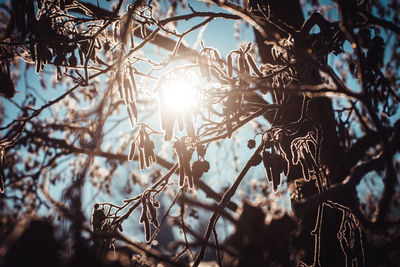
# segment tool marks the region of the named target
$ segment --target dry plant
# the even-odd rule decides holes
[[[398,115],[399,89],[399,9],[396,0],[384,4],[371,1],[341,0],[331,2],[286,0],[274,1],[205,1],[206,5],[183,1],[133,1],[11,0],[0,5],[0,92],[3,97],[0,144],[0,204],[2,222],[0,256],[5,265],[23,266],[24,259],[14,256],[12,241],[31,228],[10,226],[17,218],[37,218],[45,207],[53,224],[57,216],[68,228],[62,259],[65,265],[94,259],[93,252],[103,265],[117,261],[124,266],[199,266],[203,261],[213,259],[219,266],[334,266],[399,265],[399,192],[398,182],[400,138]],[[200,35],[212,27],[215,20],[244,23],[254,31],[254,39],[229,50],[222,43],[216,48]],[[237,148],[227,152],[234,157],[233,163],[223,162],[224,169],[218,174],[214,167],[226,159],[216,157],[224,140],[228,140]],[[99,191],[91,201],[94,207],[84,207],[83,202],[88,186]],[[188,48],[186,41],[194,33],[198,34],[199,49]],[[291,208],[280,207],[278,198],[290,194]],[[162,232],[167,230],[175,236],[173,241],[162,245]],[[250,192],[239,194],[240,188],[247,188],[246,176],[254,176]],[[232,174],[228,187],[215,186],[222,177]],[[139,224],[143,226],[143,238],[127,229]],[[111,201],[100,201],[102,191],[112,196]],[[218,222],[222,228],[234,227],[227,235],[219,232]],[[259,164],[263,168],[262,179],[256,179]],[[303,19],[303,10],[309,10],[308,19]],[[243,134],[247,148],[240,145]],[[117,186],[125,192],[115,195]],[[148,51],[163,48],[160,54]],[[215,252],[215,256],[206,255],[207,250]],[[48,234],[53,229],[42,227]]]

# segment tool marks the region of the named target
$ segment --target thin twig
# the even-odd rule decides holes
[[[222,264],[222,262],[220,252],[218,238],[217,233],[214,225],[213,230],[213,234],[214,240],[216,247],[216,252],[218,264],[220,267],[224,266]]]
[[[209,221],[206,232],[203,239],[208,243],[213,227],[215,227],[217,221],[228,203],[233,196],[241,182],[245,176],[252,166],[252,161],[255,156],[260,154],[260,153],[264,145],[262,141],[261,143],[247,162],[239,174],[230,188],[226,192],[220,202],[217,208],[212,215]],[[204,258],[206,249],[206,243],[201,248],[200,252],[197,256],[193,266],[196,267],[200,264],[200,261]]]

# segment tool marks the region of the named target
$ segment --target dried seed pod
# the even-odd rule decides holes
[[[194,179],[192,173],[190,174],[192,175],[187,176],[189,187],[190,189],[194,188]]]
[[[179,169],[179,186],[183,187],[184,183],[185,173],[184,161],[183,156],[183,146],[181,142],[179,140],[174,143],[174,146],[173,146],[178,157]]]
[[[265,140],[264,145],[264,149],[268,149],[272,147],[273,143],[269,140]]]
[[[40,72],[42,68],[41,61],[40,57],[38,56],[36,63],[36,69],[35,70],[37,74]]]
[[[170,116],[169,118],[165,120],[165,125],[164,130],[165,128],[165,134],[164,138],[166,141],[170,141],[174,135],[175,120],[176,119]]]
[[[77,59],[75,55],[74,54],[73,52],[72,55],[69,57],[68,62],[69,66],[75,67],[77,64]]]
[[[283,160],[282,162],[282,157],[278,154],[274,155],[276,156],[276,165],[278,169],[282,172],[284,167]]]
[[[139,221],[141,223],[143,223],[146,219],[147,221],[147,203],[146,205],[147,200],[143,197],[142,196],[141,202],[142,206],[142,210],[141,215]]]
[[[53,62],[54,62],[54,65],[58,66],[63,64],[64,60],[65,62],[65,56],[67,55],[63,54],[57,54]],[[39,58],[36,59],[39,60]]]
[[[130,101],[129,92],[128,93],[129,89],[129,88],[124,86],[124,102],[126,106],[128,106]]]
[[[262,72],[260,70],[255,62],[253,58],[250,54],[246,54],[247,60],[251,68],[258,77],[262,78],[263,76]]]
[[[200,157],[204,157],[206,152],[206,147],[203,145],[197,145],[196,149],[197,151],[198,156]]]
[[[167,141],[170,141],[174,135],[174,130],[176,114],[173,114],[165,105],[165,94],[164,90],[160,90],[160,83],[156,86],[155,90],[158,94],[160,110],[160,119],[161,129],[165,131],[164,139]]]
[[[107,52],[109,51],[111,47],[110,46],[110,42],[108,40],[107,38],[103,45],[103,49]]]
[[[220,54],[218,50],[217,49],[213,49],[215,59],[219,66],[219,67],[223,69],[224,67],[224,63]]]
[[[24,4],[26,4],[25,1],[18,1],[14,2],[15,1],[11,2],[12,6],[12,10],[16,13],[14,14],[15,18],[15,22],[17,30],[21,33],[21,40],[25,40],[26,30],[26,25],[25,16],[26,8]]]
[[[198,62],[201,75],[209,82],[211,81],[211,77],[210,68],[209,68],[207,56],[205,55],[200,54],[198,58]]]
[[[128,99],[128,103],[132,102],[133,101],[134,101],[133,95],[131,82],[130,82],[129,78],[125,75],[124,79],[124,83],[125,93],[129,94],[128,95],[127,97]]]
[[[120,22],[120,34],[121,42],[126,46],[128,34],[132,31],[132,21],[133,23],[132,14],[128,13],[124,14],[121,19]]]
[[[143,170],[144,168],[144,164],[145,164],[143,148],[139,148],[139,159],[140,169]]]
[[[188,115],[190,116],[185,115],[187,116],[184,116],[184,121],[187,134],[192,140],[195,140],[196,138],[196,134],[194,128],[193,119],[192,121],[192,116]]]
[[[135,48],[134,34],[134,30],[133,30],[129,33],[130,41],[131,49]]]
[[[146,29],[145,24],[141,24],[140,26],[140,30],[142,39],[145,39],[146,37]]]
[[[146,219],[144,222],[145,229],[144,227],[145,237],[146,241],[149,241],[151,237],[151,232],[150,223],[148,219],[146,217]]]
[[[151,224],[152,222],[156,228],[157,226],[158,228],[159,224],[157,216],[157,212],[152,202],[148,201],[147,204],[150,215]]]
[[[214,68],[210,68],[211,73],[214,77],[218,78],[220,83],[225,84],[229,84],[228,76],[227,78],[224,73],[221,71],[220,70],[218,71]]]
[[[78,54],[80,61],[81,65],[84,65],[84,54],[81,48],[78,49]],[[57,59],[58,54],[56,57]]]
[[[274,154],[272,156],[272,167],[271,165],[272,176],[273,188],[274,192],[276,192],[278,187],[279,186],[281,182],[281,178],[280,175],[282,170],[279,167],[279,156],[278,156]]]
[[[185,174],[188,180],[189,188],[193,188],[194,185],[193,180],[193,176],[190,164],[191,156],[191,152],[185,149],[184,149],[183,153],[184,167]]]
[[[202,161],[201,162],[201,167],[203,172],[208,172],[210,168],[210,163],[206,160]]]
[[[29,45],[31,57],[33,62],[35,62],[36,58],[36,52],[34,40],[31,37],[29,40]]]
[[[118,42],[118,35],[119,21],[116,21],[115,25],[114,23],[113,26],[113,39],[114,43],[117,42]]]
[[[142,128],[139,133],[139,146],[140,148],[144,148],[145,136],[145,132]]]
[[[130,77],[133,87],[135,93],[137,93],[137,87],[134,75],[134,70],[132,66],[130,64],[128,67]]]
[[[157,158],[154,151],[155,147],[155,145],[153,141],[151,139],[150,143],[151,151],[150,158],[153,163],[157,162]]]
[[[310,181],[310,178],[309,173],[306,167],[305,168],[305,164],[301,164],[301,165],[303,176],[304,177],[306,181]],[[302,163],[304,160],[305,159],[301,159]]]
[[[242,56],[243,55],[239,55],[238,57],[237,55],[236,62],[236,63],[238,67],[239,75],[242,74],[246,73],[245,72],[244,68],[245,68],[243,63]]]
[[[123,100],[123,96],[122,87],[117,83],[113,83],[116,84],[116,88],[117,87],[120,100]]]
[[[305,143],[304,142],[300,148],[301,152],[302,159],[303,157],[304,161],[304,162],[306,166],[307,170],[311,171],[312,169],[313,171],[313,166],[312,159],[309,158],[310,154],[309,155],[309,150],[307,148],[307,144]]]
[[[281,157],[282,165],[283,172],[285,176],[287,176],[289,171],[289,163],[285,158]]]
[[[314,168],[312,160],[310,155],[308,154],[310,153],[303,153],[304,157],[304,161],[307,167],[308,171],[309,172],[314,171]]]
[[[44,47],[45,54],[44,52],[45,58],[45,64],[49,63],[53,58],[53,54],[51,53],[50,49],[47,48],[47,47],[48,46]],[[76,56],[73,54],[72,54],[72,55]],[[76,58],[75,59],[76,61]]]
[[[248,46],[247,44],[246,48],[243,53],[245,54],[250,51],[252,47],[252,43],[248,43]]]
[[[7,98],[12,98],[15,94],[16,93],[15,89],[14,84],[11,78],[11,74],[8,66],[5,67],[7,68],[0,68],[0,83],[1,85],[0,90],[0,94]],[[0,154],[3,154],[4,152],[4,148],[1,148],[0,146]],[[6,156],[2,156],[3,161],[4,160]]]
[[[130,103],[130,107],[133,115],[136,120],[138,119],[138,113],[135,102],[133,101],[131,102]]]
[[[250,75],[250,70],[249,63],[247,61],[246,56],[245,58],[244,54],[241,54],[239,57],[244,73],[248,75],[249,73]]]
[[[184,170],[184,166],[182,160],[179,160],[179,186],[182,187],[184,186],[185,176]]]
[[[144,150],[144,154],[145,164],[146,168],[149,168],[150,166],[150,156],[151,152],[150,151],[151,147],[150,149],[149,144],[146,140],[143,150]]]
[[[270,152],[264,150],[262,156],[263,164],[264,166],[267,179],[270,182],[272,182],[272,173],[270,168],[271,164],[271,160],[272,156]]]
[[[227,133],[227,137],[230,139],[232,135],[233,132],[231,119],[229,117],[229,115],[228,115],[225,122]]]
[[[128,160],[131,161],[134,159],[136,146],[135,143],[135,141],[132,141],[131,144],[129,153]]]
[[[98,204],[96,203],[94,206],[94,211],[92,215],[92,227],[94,232],[97,232],[102,230],[106,217],[104,210],[105,209],[100,209]]]
[[[93,60],[97,57],[97,54],[95,44],[94,46],[93,44],[92,49],[90,53],[87,57]]]
[[[312,155],[310,150],[308,150],[308,152],[303,154],[308,165],[309,167],[310,165],[311,170],[317,171],[319,169],[314,157]]]
[[[293,165],[297,165],[299,162],[299,155],[297,145],[296,145],[292,143],[291,146],[292,162]]]
[[[304,177],[306,181],[310,181],[309,167],[308,166],[306,161],[304,157],[300,156],[299,157],[302,169],[303,177]]]
[[[228,77],[232,78],[233,74],[233,67],[232,54],[230,53],[227,57],[227,63],[228,73]]]
[[[130,125],[132,129],[133,129],[135,125],[133,116],[131,111],[130,110],[129,106],[126,106],[126,107],[128,114]]]
[[[0,166],[5,166],[6,164],[6,160],[5,151],[3,147],[0,151]]]
[[[193,162],[192,167],[192,171],[194,180],[196,180],[200,179],[203,174],[202,166],[201,165],[201,161],[197,160],[198,161]]]

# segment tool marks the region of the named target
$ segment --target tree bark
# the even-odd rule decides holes
[[[325,211],[324,218],[321,213],[320,221],[316,219],[318,215],[318,209],[314,209],[305,216],[300,219],[300,233],[295,237],[293,245],[298,249],[305,249],[306,253],[299,259],[304,263],[310,265],[315,264],[323,266],[338,266],[344,264],[345,256],[341,251],[339,242],[335,235],[339,230],[341,218],[341,211],[334,209],[321,206],[320,209]],[[308,116],[321,126],[323,140],[321,144],[320,170],[325,170],[321,176],[327,178],[329,184],[340,182],[344,180],[351,168],[344,169],[341,160],[344,154],[344,149],[340,146],[336,132],[336,123],[331,100],[326,97],[315,97],[310,100],[308,108]],[[270,15],[279,20],[283,23],[292,27],[296,30],[300,30],[304,22],[304,18],[299,0],[270,0],[265,3],[268,4]],[[302,96],[292,93],[283,109],[279,124],[291,123],[297,121],[302,108]],[[255,38],[259,54],[263,63],[276,64],[271,52],[272,45],[266,44],[265,41],[273,41],[272,38],[266,40],[255,30]],[[303,197],[307,198],[318,192],[315,180],[311,179],[310,182],[305,182],[303,188]],[[302,172],[300,168],[296,166],[291,166],[292,170],[289,173],[288,184],[303,177]],[[312,70],[309,80],[303,81],[307,84],[315,84],[320,83],[320,78],[318,70]],[[264,1],[258,0],[250,0],[250,6],[256,11],[262,5]],[[310,234],[318,228],[318,223],[322,232],[322,236],[317,236]],[[274,29],[278,33],[284,38],[288,37],[287,33]],[[259,12],[254,11],[256,15],[264,15]]]

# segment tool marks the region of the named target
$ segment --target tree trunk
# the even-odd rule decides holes
[[[305,264],[309,265],[334,266],[345,266],[346,257],[342,251],[337,234],[343,221],[344,212],[336,207],[331,207],[321,204],[320,209],[324,211],[320,216],[320,221],[317,220],[318,213],[317,209],[312,211],[302,218],[300,218],[300,233],[294,238],[294,246],[299,250],[306,250],[299,260]],[[340,145],[336,132],[336,121],[334,115],[331,99],[324,97],[315,97],[310,100],[308,107],[308,116],[321,126],[323,139],[321,146],[320,170],[322,170],[321,177],[327,185],[343,181],[351,168],[343,168],[343,161],[339,160],[344,158],[344,149]],[[270,15],[297,30],[300,30],[304,22],[304,18],[299,0],[271,0],[267,1],[257,0],[251,0],[250,5],[253,9],[255,14],[261,16],[266,15],[256,11],[263,3],[268,4]],[[283,109],[282,115],[279,119],[279,124],[283,124],[297,121],[301,113],[303,96],[291,93],[287,103]],[[308,183],[303,181],[301,168],[297,166],[290,166],[294,169],[289,172],[288,183],[292,183],[296,180],[304,182],[302,186],[303,197],[305,198],[318,193],[318,189],[315,180],[311,179]],[[263,63],[276,64],[271,52],[272,45],[266,44],[265,41],[273,41],[272,38],[265,40],[257,30],[254,30],[259,54]],[[311,70],[309,80],[303,81],[307,84],[316,84],[320,83],[320,78],[318,70]],[[288,37],[287,33],[274,29],[284,38]],[[322,230],[320,236],[311,233],[318,228]],[[350,197],[345,195],[341,202],[347,203]]]

